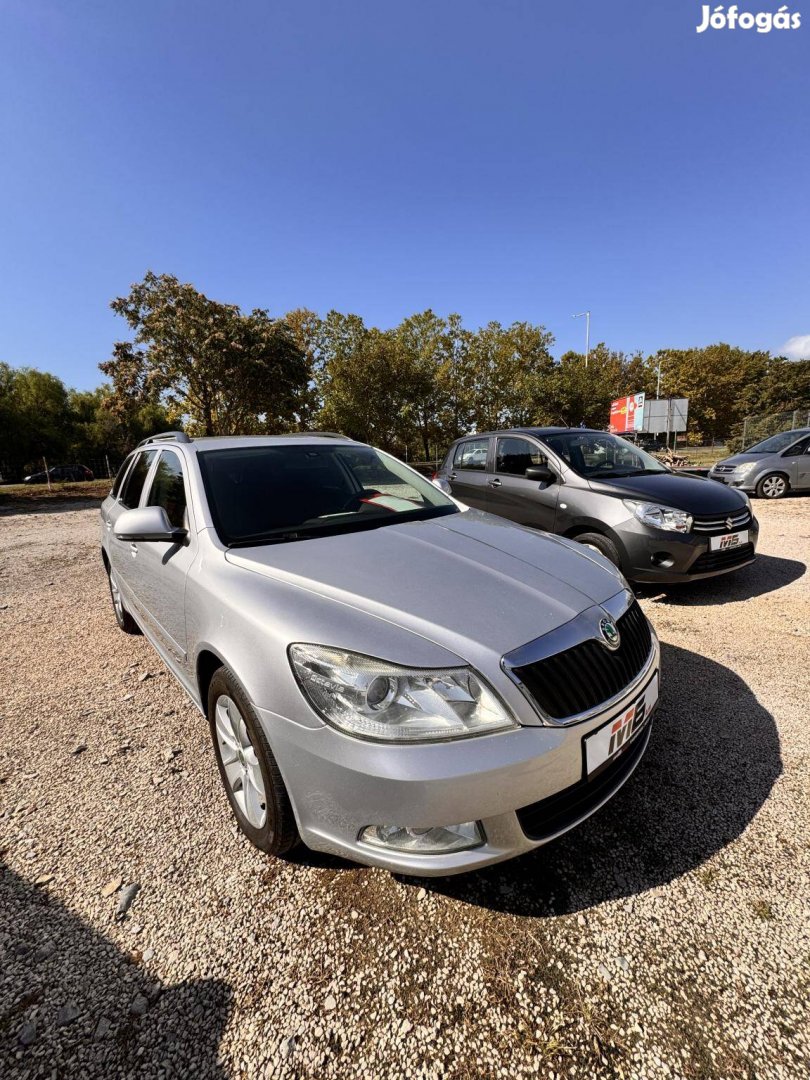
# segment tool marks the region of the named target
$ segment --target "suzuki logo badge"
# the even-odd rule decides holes
[[[726,527],[730,530],[732,528],[733,524],[733,520],[730,516],[725,519],[725,523]]]

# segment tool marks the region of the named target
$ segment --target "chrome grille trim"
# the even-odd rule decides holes
[[[525,698],[548,727],[564,727],[585,721],[615,706],[632,694],[650,673],[658,654],[657,636],[641,611],[641,615],[649,627],[650,649],[637,674],[620,690],[592,707],[571,715],[556,717],[549,714],[524,683],[519,669],[555,658],[579,646],[602,642],[598,621],[608,612],[617,623],[637,602],[631,590],[624,590],[602,604],[591,607],[566,624],[502,657],[501,668],[518,687]],[[590,670],[584,664],[579,677],[586,678]],[[591,675],[600,675],[591,671]]]
[[[741,509],[727,514],[697,515],[693,517],[692,532],[702,534],[724,534],[748,527],[752,519],[752,514],[746,506]]]

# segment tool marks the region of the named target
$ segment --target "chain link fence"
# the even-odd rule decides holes
[[[782,431],[805,428],[810,428],[810,410],[803,409],[787,412],[757,415],[744,418],[737,451],[744,450],[758,442]]]
[[[44,473],[47,464],[48,470],[58,470],[66,466],[80,465],[90,470],[96,480],[112,479],[116,474],[123,460],[122,455],[116,451],[93,456],[84,456],[78,459],[70,458],[40,458],[24,465],[6,460],[0,460],[0,484],[17,484],[23,482],[26,475]],[[53,477],[61,481],[64,477]]]

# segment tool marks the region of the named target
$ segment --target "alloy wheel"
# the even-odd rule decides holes
[[[762,493],[767,498],[778,498],[784,495],[786,490],[787,485],[784,478],[780,476],[772,476],[766,478],[762,484]]]
[[[232,698],[226,695],[219,695],[215,707],[215,725],[220,754],[227,780],[236,803],[246,819],[253,827],[259,829],[264,826],[267,815],[265,788],[260,763],[250,738],[244,718]]]
[[[116,615],[120,624],[123,620],[124,614],[124,610],[120,592],[114,573],[110,570],[109,577],[110,590]]]

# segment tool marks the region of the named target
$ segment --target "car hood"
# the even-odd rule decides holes
[[[602,559],[566,540],[520,527],[491,515],[471,510],[455,515],[296,542],[228,550],[228,562],[263,575],[298,586],[401,626],[467,658],[482,644],[501,655],[560,626],[595,604],[603,603],[623,589],[623,578]]]
[[[738,465],[749,461],[762,462],[773,456],[778,456],[778,454],[762,454],[741,452],[728,458],[723,459],[715,464],[722,465]]]
[[[596,491],[662,504],[694,514],[707,514],[738,510],[746,504],[746,499],[741,493],[707,478],[681,475],[668,472],[660,474],[651,474],[598,481],[590,480],[590,487]]]

